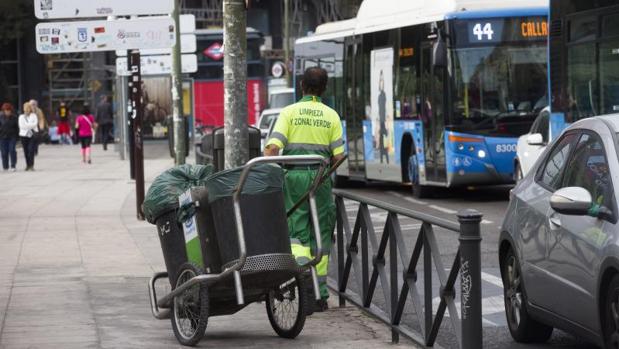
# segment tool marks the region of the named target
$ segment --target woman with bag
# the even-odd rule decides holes
[[[30,102],[26,102],[23,106],[23,114],[20,115],[18,120],[19,130],[19,134],[24,152],[27,167],[26,167],[25,171],[34,171],[34,161],[36,146],[36,141],[33,136],[38,132],[38,118]]]
[[[83,106],[82,114],[78,115],[76,119],[75,127],[78,134],[81,147],[81,151],[83,163],[91,164],[91,145],[92,139],[95,133],[96,124],[93,115],[91,115],[89,107],[86,105]]]

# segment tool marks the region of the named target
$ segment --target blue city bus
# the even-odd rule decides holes
[[[619,71],[619,5],[616,1],[600,0],[550,0],[549,64],[549,88],[551,99],[551,114],[550,121],[551,135],[557,135],[572,122],[588,117],[619,112],[619,75],[615,72]]]
[[[438,1],[431,3],[413,1],[396,3],[388,0],[364,0],[355,19],[321,25],[314,34],[297,40],[295,47],[295,72],[297,79],[307,67],[322,66],[329,72],[330,82],[324,100],[342,116],[349,159],[337,172],[338,180],[386,181],[412,184],[413,194],[419,197],[430,195],[434,187],[446,187],[512,183],[517,137],[527,132],[539,111],[547,105],[547,51],[548,15],[547,0],[513,0],[497,2],[470,0]]]

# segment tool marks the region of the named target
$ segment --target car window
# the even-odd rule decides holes
[[[271,122],[279,115],[275,113],[276,114],[267,114],[262,117],[259,127],[261,129],[266,129],[270,127]]]
[[[542,111],[535,120],[530,129],[529,133],[532,134],[541,133],[544,143],[548,143],[549,139],[549,131],[548,133],[549,127],[549,113],[546,111]]]
[[[598,135],[588,133],[584,133],[580,138],[568,162],[563,179],[561,187],[568,187],[572,186],[581,187],[589,191],[595,204],[611,207],[612,187],[607,159],[605,153],[603,143]]]
[[[529,132],[531,134],[539,133],[538,132],[539,127],[541,120],[541,115],[539,115],[534,121]]]
[[[540,133],[542,136],[543,142],[547,144],[549,141],[549,122],[550,113],[546,111],[543,111],[540,116],[540,121],[537,133]]]
[[[551,191],[555,191],[559,186],[561,182],[561,177],[562,171],[566,164],[568,156],[576,137],[576,133],[568,133],[561,138],[546,159],[543,165],[540,168],[542,173],[538,173],[538,180]]]

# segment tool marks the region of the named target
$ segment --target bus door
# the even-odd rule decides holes
[[[444,99],[445,73],[445,67],[434,67],[432,63],[432,47],[431,43],[424,43],[422,46],[421,68],[422,66],[422,88],[421,119],[423,123],[425,166],[426,181],[446,183],[446,173],[444,131],[445,103]]]
[[[344,119],[346,122],[346,137],[349,151],[348,155],[349,173],[350,177],[365,178],[365,165],[363,135],[364,137],[363,122],[365,113],[362,89],[363,85],[363,57],[361,37],[347,39],[345,51],[346,57],[344,71],[344,78],[345,82],[344,87],[345,98]]]

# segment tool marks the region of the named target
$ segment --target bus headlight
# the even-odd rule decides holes
[[[479,150],[478,153],[478,157],[483,159],[484,158],[486,157],[486,152],[483,150]]]
[[[464,149],[464,145],[462,144],[458,144],[457,147],[458,150],[461,151]]]
[[[473,145],[470,145],[468,149],[470,152],[473,152],[475,149]]]

